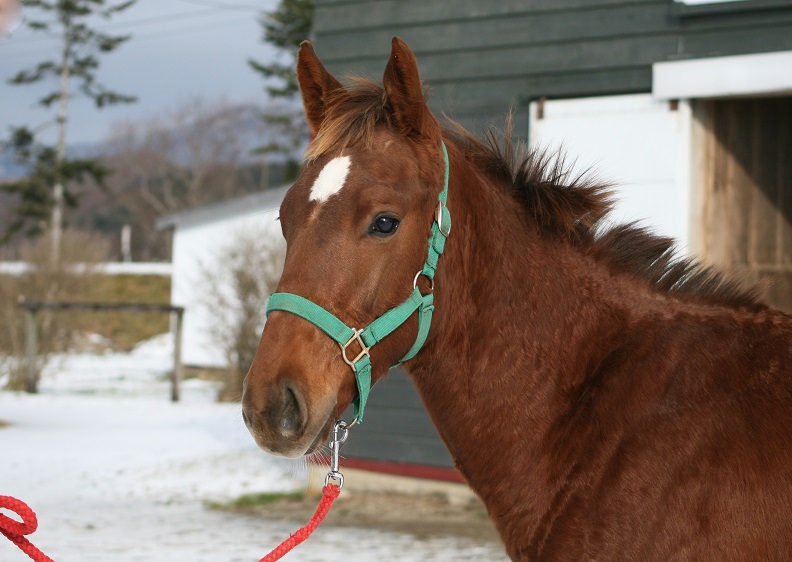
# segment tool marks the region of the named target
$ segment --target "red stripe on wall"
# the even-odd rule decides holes
[[[461,483],[465,483],[464,479],[457,469],[431,466],[381,461],[357,458],[345,458],[341,461],[342,469],[346,467],[351,468],[386,474]]]

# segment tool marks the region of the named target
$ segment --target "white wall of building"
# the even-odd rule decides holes
[[[532,146],[562,151],[577,174],[589,169],[598,177],[616,184],[617,205],[609,219],[615,223],[641,221],[660,234],[674,237],[683,252],[689,244],[690,188],[690,145],[692,116],[689,103],[682,101],[674,110],[667,101],[656,100],[649,94],[639,94],[562,100],[545,100],[542,119],[537,117],[537,102],[531,103],[529,139]]]
[[[205,269],[222,267],[222,252],[231,245],[238,233],[251,232],[259,236],[282,240],[280,225],[276,222],[278,204],[264,208],[252,207],[232,215],[228,215],[191,222],[177,226],[173,236],[173,272],[171,292],[171,304],[185,307],[183,334],[183,361],[189,365],[225,367],[227,363],[221,347],[211,338],[211,327],[218,322],[204,304],[203,292],[209,290]]]

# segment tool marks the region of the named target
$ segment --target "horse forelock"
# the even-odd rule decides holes
[[[347,78],[347,84],[343,90],[338,90],[326,103],[324,120],[315,137],[304,152],[307,160],[314,160],[331,151],[342,151],[348,147],[358,144],[368,148],[372,146],[375,131],[382,127],[401,135],[393,110],[383,87],[367,79],[352,76]],[[424,91],[424,99],[428,98],[428,92]]]
[[[362,143],[366,146],[370,145],[375,128],[379,125],[386,125],[389,129],[394,127],[392,112],[389,110],[388,103],[384,88],[373,82],[360,78],[352,77],[349,85],[328,100],[325,111],[325,118],[316,136],[306,149],[305,155],[308,160],[313,160],[333,150],[342,150],[354,144]]]

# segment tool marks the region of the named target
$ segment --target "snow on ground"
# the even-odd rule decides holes
[[[40,529],[29,538],[56,562],[211,562],[257,561],[300,525],[206,509],[206,500],[225,501],[249,492],[288,491],[305,486],[305,467],[266,454],[257,449],[242,422],[239,405],[214,403],[216,389],[211,383],[193,380],[184,382],[181,403],[170,403],[169,383],[164,376],[171,363],[170,337],[162,336],[144,344],[131,353],[69,354],[58,357],[43,374],[40,395],[0,392],[0,420],[12,424],[0,430],[0,495],[12,495],[28,503],[38,516]],[[467,540],[447,537],[418,541],[410,535],[363,530],[320,527],[313,537],[282,560],[322,562],[505,560],[502,549],[477,545]],[[0,562],[28,561],[28,557],[0,535]]]

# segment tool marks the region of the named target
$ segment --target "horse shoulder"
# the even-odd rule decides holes
[[[638,559],[666,559],[677,557],[709,560],[748,549],[775,552],[792,531],[792,335],[792,321],[783,314],[677,310],[646,316],[628,326],[621,340],[591,372],[585,385],[585,406],[588,429],[576,463],[578,478],[566,483],[565,513],[553,517],[560,534],[547,532],[543,550],[550,553],[554,537],[568,536],[570,527],[586,530],[581,539],[591,553],[607,550]],[[640,545],[651,545],[651,553]]]

